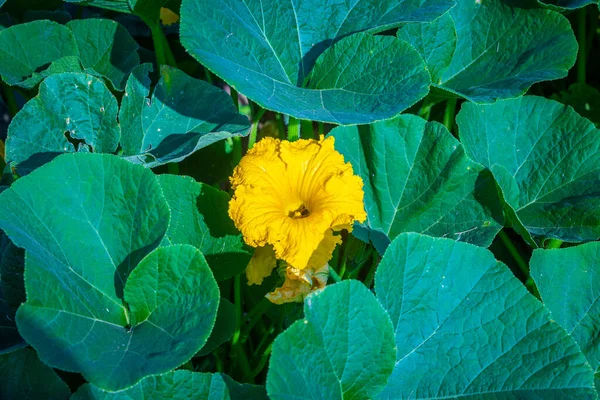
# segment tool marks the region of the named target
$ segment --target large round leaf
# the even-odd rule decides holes
[[[225,92],[206,82],[192,78],[176,68],[161,67],[161,78],[150,96],[151,91],[149,73],[152,69],[149,64],[143,64],[135,69],[128,80],[125,93],[119,113],[119,119],[122,129],[122,141],[123,155],[133,162],[143,163],[150,168],[164,163],[181,161],[192,153],[217,141],[234,136],[243,136],[248,133],[250,125],[247,117],[238,113],[230,97]]]
[[[121,130],[117,120],[118,105],[116,99],[101,80],[91,75],[83,73],[63,73],[50,76],[41,83],[38,95],[25,104],[10,123],[6,145],[6,160],[16,164],[20,175],[26,174],[62,153],[81,151],[87,152],[110,153],[115,152],[121,135]]]
[[[74,36],[68,28],[52,21],[42,20],[23,24],[19,24],[0,31],[0,74],[5,82],[10,85],[17,85],[27,88],[31,88],[40,82],[45,76],[45,70],[54,62],[63,63],[69,58],[73,59],[78,55],[78,51]],[[63,64],[59,69],[64,67],[68,64]]]
[[[373,398],[384,386],[393,367],[395,350],[391,323],[385,312],[372,294],[360,281],[345,281],[311,294],[305,300],[305,319],[298,321],[277,337],[274,343],[267,378],[267,389],[269,397],[274,400],[291,398],[332,400],[339,399],[360,399]]]
[[[564,249],[544,250],[538,249],[534,251],[531,260],[531,275],[535,282],[544,303],[552,313],[552,317],[571,334],[578,343],[592,367],[597,371],[600,365],[600,348],[598,344],[600,340],[600,281],[600,243],[594,242],[579,246]]]
[[[492,102],[498,99],[515,97],[523,94],[533,83],[563,78],[574,64],[577,56],[577,43],[568,20],[557,12],[537,9],[524,9],[507,6],[503,0],[462,0],[445,16],[430,23],[409,24],[399,30],[398,36],[412,44],[421,53],[432,73],[434,85],[475,102]]]
[[[117,90],[124,90],[127,78],[131,72],[140,62],[138,54],[138,44],[131,36],[125,27],[114,21],[106,19],[82,19],[69,22],[66,26],[73,32],[78,48],[80,61],[87,72],[96,73],[107,78]]]
[[[331,133],[336,139],[335,147],[353,167],[355,172],[364,180],[365,205],[368,216],[363,228],[356,229],[355,234],[363,239],[370,239],[382,255],[390,241],[403,232],[416,232],[447,237],[488,247],[501,226],[502,212],[494,181],[482,166],[468,159],[461,144],[439,123],[426,121],[416,116],[404,115],[391,120],[374,123],[368,126],[335,128]]]
[[[25,273],[27,300],[17,311],[17,324],[21,334],[37,351],[46,364],[65,370],[81,372],[91,383],[108,390],[119,390],[131,386],[146,376],[166,372],[188,360],[203,346],[214,324],[219,297],[218,289],[208,265],[199,251],[190,246],[171,246],[155,250],[165,235],[169,222],[169,210],[156,178],[148,169],[127,162],[115,156],[78,153],[63,155],[16,182],[0,195],[0,226],[15,243],[27,251]]]
[[[118,400],[179,399],[224,400],[230,400],[228,389],[220,374],[196,373],[185,370],[178,370],[162,375],[147,377],[131,388],[116,392],[107,392],[88,384],[83,384],[71,398],[71,400]]]
[[[300,118],[345,124],[370,122],[392,117],[427,95],[430,78],[422,60],[410,45],[391,37],[373,36],[361,32],[376,32],[396,27],[406,21],[431,21],[446,11],[454,4],[454,0],[414,0],[392,1],[358,0],[351,2],[326,1],[270,0],[259,2],[243,0],[184,0],[181,9],[181,41],[185,48],[200,62],[241,92],[264,107]]]
[[[9,354],[0,355],[0,395],[0,399],[37,400],[41,399],[48,400],[65,400],[69,398],[70,394],[69,388],[51,368],[41,362],[34,351],[27,348],[25,348]]]
[[[506,202],[516,214],[513,223],[518,230],[521,224],[524,228],[519,233],[533,235],[538,242],[548,237],[573,242],[594,240],[600,237],[600,194],[597,189],[600,183],[600,131],[589,121],[579,116],[572,108],[541,97],[527,96],[518,99],[501,101],[491,105],[464,104],[457,118],[461,140],[469,157],[484,165],[492,171],[498,182]]]
[[[548,310],[529,293],[504,264],[497,262],[488,250],[465,243],[415,234],[401,234],[389,247],[377,270],[375,285],[378,299],[389,314],[394,326],[397,351],[395,368],[380,398],[387,399],[493,398],[500,399],[595,399],[593,372],[575,341],[555,322],[550,319]]]
[[[172,219],[164,240],[165,244],[188,244],[199,248],[207,260],[217,281],[221,281],[233,277],[245,269],[250,259],[251,255],[244,244],[241,234],[237,230],[228,214],[228,208],[230,197],[227,193],[205,184],[199,183],[188,177],[169,175],[160,175],[158,179],[171,212]]]

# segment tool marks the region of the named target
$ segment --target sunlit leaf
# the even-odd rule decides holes
[[[504,199],[516,214],[519,223],[539,243],[548,237],[573,242],[594,240],[600,237],[600,195],[597,189],[600,182],[600,131],[589,121],[578,115],[572,108],[541,97],[527,96],[518,99],[501,101],[491,105],[464,104],[457,118],[461,140],[469,157],[484,165],[492,171],[504,195]]]
[[[428,122],[418,117],[407,115],[361,127],[337,127],[331,133],[336,139],[335,146],[353,166],[355,172],[363,179],[367,219],[362,227],[357,227],[355,234],[363,239],[370,239],[382,255],[390,241],[403,232],[416,232],[452,238],[488,247],[501,226],[502,212],[494,181],[482,166],[468,159],[461,144],[453,137],[444,126],[436,122]]]
[[[28,300],[17,311],[17,325],[23,338],[36,349],[45,363],[56,368],[80,372],[94,385],[107,390],[121,390],[133,385],[146,376],[164,373],[184,363],[202,347],[209,335],[215,320],[219,297],[218,287],[202,254],[190,245],[157,248],[166,233],[169,222],[169,208],[156,178],[148,169],[127,162],[115,156],[77,153],[64,155],[17,181],[0,195],[0,226],[17,245],[26,249],[25,282]]]
[[[333,285],[309,295],[305,300],[305,319],[296,322],[284,332],[278,336],[274,343],[267,378],[267,389],[269,397],[274,400],[291,398],[302,399],[358,399],[371,398],[381,391],[393,367],[395,352],[391,322],[379,303],[361,282],[349,280]]]
[[[415,234],[401,234],[389,247],[377,270],[375,286],[378,299],[389,314],[394,326],[397,351],[395,367],[384,391],[378,398],[385,399],[491,398],[512,399],[596,399],[593,380],[593,372],[573,338],[550,318],[550,314],[540,302],[531,295],[504,264],[497,262],[488,250],[465,243]]]
[[[122,142],[123,153],[131,162],[142,163],[150,167],[170,162],[179,162],[194,152],[219,140],[235,136],[243,136],[248,133],[250,126],[248,119],[237,112],[230,97],[223,91],[203,81],[193,79],[178,69],[167,67],[161,68],[161,78],[151,95],[150,80],[148,76],[152,66],[145,64],[135,69],[129,78],[119,114],[119,118],[122,128]]]
[[[422,60],[411,46],[392,37],[374,36],[362,32],[380,32],[410,21],[432,21],[454,5],[454,0],[415,0],[393,1],[358,0],[351,3],[331,1],[279,1],[248,2],[241,0],[184,0],[181,9],[181,41],[185,48],[200,62],[231,85],[263,107],[301,118],[342,124],[365,123],[392,117],[427,95],[430,78]]]

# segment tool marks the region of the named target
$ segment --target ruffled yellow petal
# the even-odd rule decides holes
[[[317,248],[312,254],[310,259],[308,263],[309,268],[315,269],[324,264],[328,262],[331,258],[337,244],[341,243],[341,237],[338,235],[334,235],[330,229],[325,235],[323,239]]]
[[[339,239],[335,239],[332,232],[350,226],[355,221],[364,221],[366,215],[364,211],[362,183],[361,179],[354,175],[351,164],[345,163],[342,155],[335,150],[333,137],[325,138],[318,140],[299,140],[295,142],[280,141],[272,138],[266,138],[257,143],[240,162],[231,180],[235,192],[230,204],[229,214],[249,245],[256,247],[272,244],[278,258],[299,269],[315,268],[326,263]]]
[[[289,266],[286,268],[286,278],[282,287],[278,288],[274,291],[266,295],[269,300],[276,304],[282,304],[292,302],[302,302],[307,295],[311,292],[326,287],[329,269],[328,263],[315,270],[309,268],[302,270]]]
[[[255,251],[246,269],[246,275],[249,286],[254,284],[259,285],[263,282],[264,278],[268,277],[276,266],[276,260],[274,251],[272,246],[268,245],[263,247],[258,247]]]

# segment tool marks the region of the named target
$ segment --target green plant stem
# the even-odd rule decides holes
[[[238,364],[241,369],[243,380],[252,383],[254,382],[253,377],[253,372],[245,351],[239,343],[231,348],[235,358]]]
[[[248,143],[248,149],[251,149],[254,145],[257,139],[257,135],[258,127],[260,120],[266,111],[258,106],[258,110],[253,117],[253,119],[250,133]]]
[[[242,157],[243,150],[242,149],[242,142],[240,137],[236,136],[232,138],[232,156],[234,165],[238,165]]]
[[[11,87],[4,83],[2,83],[2,88],[7,107],[10,115],[13,117],[17,114],[18,110],[18,108],[15,97],[14,93]]]
[[[375,275],[379,261],[378,252],[374,249],[372,249],[372,263],[368,273],[364,281],[365,285],[370,289],[373,284]]]
[[[214,79],[212,74],[207,67],[202,67],[204,68],[205,78],[208,83],[213,84],[214,84]]]
[[[563,243],[563,241],[556,239],[551,239],[547,241],[546,244],[545,248],[548,249],[557,249],[561,247]]]
[[[453,129],[455,113],[456,110],[457,100],[456,98],[452,98],[447,100],[446,108],[445,111],[444,116],[443,123],[450,132],[452,133]]]
[[[324,135],[324,123],[322,122],[318,122],[318,133],[319,137],[322,135]]]
[[[577,63],[577,78],[579,83],[586,83],[586,74],[587,52],[587,28],[586,30],[587,10],[586,12],[587,7],[582,7],[578,12],[578,39],[579,47]]]
[[[257,365],[254,370],[253,369],[252,376],[253,378],[257,376],[265,367],[268,361],[271,352],[272,346],[272,342],[266,349],[263,353],[263,354]]]
[[[230,94],[234,104],[235,108],[239,111],[239,96],[237,90],[230,86]]]
[[[238,275],[234,277],[234,298],[235,312],[236,326],[236,330],[233,335],[232,340],[232,345],[235,346],[238,342],[240,337],[241,329],[242,314],[241,293],[241,277],[238,273]]]
[[[434,103],[427,103],[429,104],[424,104],[420,110],[418,115],[422,118],[426,120],[429,120],[431,111],[432,106],[433,108]]]
[[[301,134],[301,126],[300,121],[295,118],[290,116],[289,118],[288,129],[288,140],[293,142],[299,139]]]
[[[508,236],[505,231],[501,230],[498,235],[505,246],[511,255],[521,271],[525,277],[529,277],[529,269],[528,265],[520,254],[517,249]]]
[[[248,314],[245,319],[249,322],[241,329],[240,340],[241,343],[245,343],[249,336],[250,332],[256,324],[269,309],[271,308],[272,304],[267,298],[263,298]]]
[[[341,281],[343,279],[338,274],[333,267],[329,267],[329,275],[336,283]]]
[[[238,274],[234,279],[234,303],[235,307],[236,329],[233,335],[231,343],[231,352],[241,370],[244,380],[252,380],[252,370],[245,351],[244,350],[240,341],[242,317],[241,281],[241,276]]]
[[[314,140],[314,132],[313,125],[312,121],[302,120],[301,123],[301,130],[303,133],[303,137],[308,138],[313,138]]]
[[[146,21],[147,25],[150,27],[154,45],[156,54],[157,62],[159,66],[163,65],[167,65],[171,66],[176,67],[176,62],[166,37],[159,22],[154,22]]]

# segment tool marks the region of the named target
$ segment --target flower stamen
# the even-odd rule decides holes
[[[304,204],[303,204],[295,210],[289,212],[288,215],[290,218],[297,219],[305,218],[309,216],[310,215],[310,211],[306,208]]]

